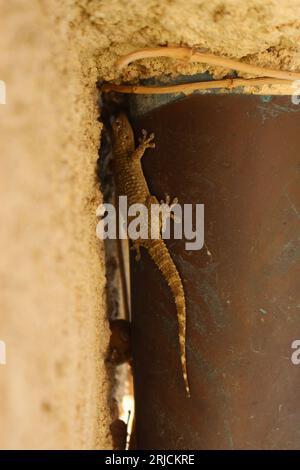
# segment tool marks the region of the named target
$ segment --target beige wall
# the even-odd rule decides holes
[[[88,70],[82,64],[67,21],[67,10],[54,8],[59,2],[52,2],[52,16],[36,1],[27,2],[15,0],[1,3],[1,46],[0,75],[7,85],[7,104],[0,107],[1,122],[0,129],[1,154],[0,165],[1,222],[0,309],[0,339],[5,340],[7,348],[7,366],[0,366],[0,448],[89,448],[110,446],[106,377],[103,360],[108,340],[108,328],[105,321],[103,293],[104,278],[103,253],[95,236],[95,209],[100,198],[95,177],[95,166],[99,144],[100,129],[97,117],[96,69],[92,67]]]
[[[135,78],[165,73],[191,73],[206,67],[157,59],[132,66],[120,77],[113,66],[115,58],[121,53],[149,45],[180,43],[197,44],[213,52],[243,59],[256,64],[300,71],[299,29],[300,0],[252,0],[202,1],[114,0],[108,1],[12,0],[1,3],[0,78],[7,84],[7,105],[0,105],[0,194],[1,198],[0,337],[7,345],[7,366],[0,366],[0,448],[107,448],[111,445],[108,429],[110,418],[107,378],[103,360],[109,337],[103,298],[104,275],[102,247],[95,237],[95,209],[100,200],[95,174],[100,128],[97,118],[96,78],[115,79]],[[225,71],[213,70],[216,76],[223,76]]]

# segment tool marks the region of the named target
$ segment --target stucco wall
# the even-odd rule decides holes
[[[247,60],[257,64],[300,71],[300,0],[238,0],[216,1],[184,0],[162,1],[114,0],[100,2],[96,0],[50,0],[25,2],[20,0],[1,3],[0,78],[7,83],[7,105],[0,105],[1,124],[0,129],[1,154],[0,165],[1,222],[0,241],[2,251],[0,269],[0,338],[7,344],[7,366],[0,366],[0,448],[108,448],[111,444],[108,428],[110,420],[107,373],[104,366],[104,357],[109,337],[103,291],[105,280],[102,248],[95,236],[95,210],[101,198],[95,176],[95,166],[98,155],[100,127],[98,120],[96,79],[117,80],[167,73],[192,73],[206,67],[157,59],[130,66],[120,77],[113,66],[116,56],[138,47],[177,43],[196,44],[213,52]],[[224,71],[214,70],[216,76],[224,76]]]
[[[0,448],[89,448],[110,446],[109,423],[106,376],[103,360],[109,336],[105,318],[103,291],[104,281],[103,252],[95,236],[95,210],[100,198],[96,183],[95,170],[100,134],[95,83],[97,75],[95,66],[82,63],[69,22],[75,13],[70,4],[60,8],[58,2],[14,1],[1,4],[1,78],[7,85],[7,104],[0,107],[1,119],[1,239],[1,271],[0,338],[7,343],[7,366],[0,366]]]

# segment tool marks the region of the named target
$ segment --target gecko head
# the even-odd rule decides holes
[[[112,132],[113,142],[120,146],[124,147],[124,150],[130,150],[134,145],[134,137],[132,128],[127,117],[125,113],[121,112],[116,115],[112,121]]]

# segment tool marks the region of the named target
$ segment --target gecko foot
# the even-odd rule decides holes
[[[171,199],[170,195],[166,194],[165,195],[165,201],[163,200],[160,201],[161,206],[162,205],[164,204],[169,206],[170,210],[175,206],[178,204],[178,198],[176,197],[171,200]],[[180,222],[180,218],[176,216],[173,212],[169,212],[168,215],[174,222],[178,223]]]
[[[135,160],[140,160],[143,156],[147,148],[155,148],[155,143],[153,142],[154,136],[152,132],[147,138],[147,131],[143,129],[142,132],[142,136],[139,140],[139,144],[136,148],[134,152],[132,154],[132,159]]]
[[[155,144],[153,141],[154,137],[154,133],[152,133],[148,136],[147,137],[147,132],[144,128],[142,131],[142,136],[139,140],[140,146],[142,146],[145,151],[148,148],[155,148]]]
[[[166,193],[165,196],[165,201],[163,200],[160,201],[161,204],[166,204],[172,208],[174,206],[178,203],[178,199],[177,197],[173,198],[172,202],[171,203],[171,198],[169,194]]]

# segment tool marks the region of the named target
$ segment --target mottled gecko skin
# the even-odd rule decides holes
[[[128,205],[139,203],[143,204],[149,208],[149,212],[148,216],[150,221],[150,210],[151,204],[159,204],[158,199],[150,194],[148,186],[144,176],[141,164],[141,159],[144,153],[147,148],[154,148],[155,144],[153,142],[154,136],[152,133],[148,138],[145,130],[139,144],[136,148],[135,146],[134,135],[130,124],[125,114],[120,112],[115,118],[112,123],[112,140],[114,157],[115,175],[118,195],[125,195],[128,199]],[[185,296],[181,279],[176,267],[162,238],[158,239],[153,239],[149,238],[145,239],[132,240],[133,246],[137,251],[137,259],[140,258],[139,250],[141,246],[145,248],[167,282],[173,295],[177,310],[181,359],[183,377],[187,394],[190,396],[190,392],[187,374],[186,355],[186,313]]]

